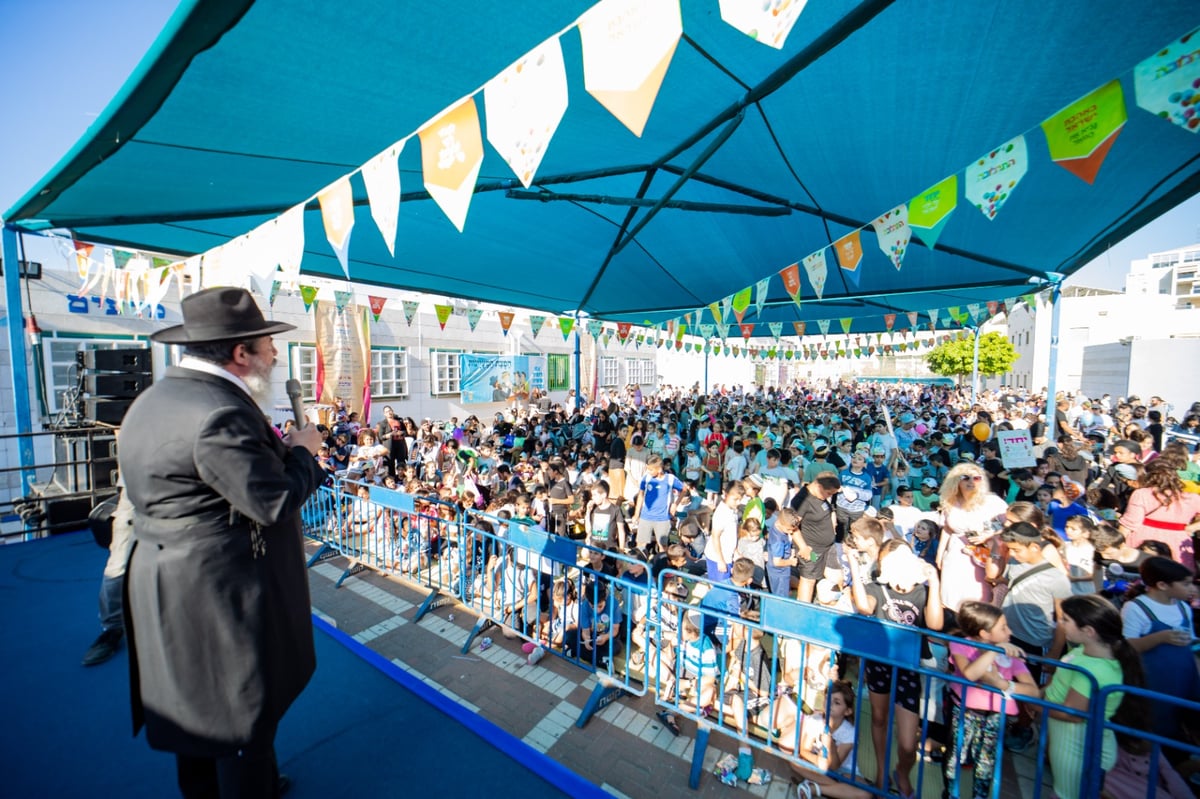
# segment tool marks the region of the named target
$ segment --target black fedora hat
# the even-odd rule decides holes
[[[271,335],[295,329],[296,325],[266,320],[250,293],[246,289],[229,287],[215,287],[200,291],[182,299],[181,308],[184,322],[157,332],[150,336],[153,341],[166,344],[196,344],[238,340]]]

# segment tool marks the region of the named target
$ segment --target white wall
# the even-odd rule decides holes
[[[1060,391],[1079,391],[1085,379],[1084,350],[1094,345],[1116,343],[1124,339],[1167,339],[1178,336],[1200,336],[1200,311],[1175,309],[1172,296],[1156,294],[1102,294],[1095,296],[1061,296],[1056,389]],[[1014,366],[1012,385],[1038,392],[1049,383],[1049,348],[1052,307],[1039,296],[1036,312],[1030,311],[1022,302],[1009,312],[1007,333],[1021,356]]]
[[[1088,397],[1096,397],[1108,392],[1115,398],[1135,394],[1145,401],[1156,394],[1174,406],[1177,419],[1191,403],[1200,399],[1200,379],[1195,368],[1200,362],[1200,339],[1178,339],[1141,340],[1088,347],[1083,355],[1087,376],[1081,389]]]

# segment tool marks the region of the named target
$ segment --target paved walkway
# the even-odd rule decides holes
[[[419,624],[412,620],[426,592],[406,582],[365,569],[334,588],[349,562],[340,556],[319,562],[309,572],[314,613],[455,701],[496,724],[618,797],[669,799],[673,797],[755,797],[777,799],[795,796],[785,760],[756,750],[754,764],[772,773],[770,784],[734,788],[723,784],[711,773],[713,764],[725,753],[737,753],[733,740],[717,733],[711,736],[699,791],[687,788],[693,748],[694,726],[682,719],[683,735],[673,736],[656,718],[653,697],[624,697],[603,709],[583,730],[573,726],[596,683],[594,677],[550,654],[535,666],[528,666],[518,640],[506,640],[496,628],[487,633],[493,640],[493,647],[481,652],[477,642],[468,656],[460,652],[477,618],[470,609],[454,601],[428,614]],[[1032,797],[1033,761],[1028,755],[1006,757],[1002,797]],[[926,764],[924,799],[938,799],[941,790],[940,765]],[[875,773],[869,751],[860,752],[860,765],[867,774]],[[310,555],[318,545],[309,544]]]

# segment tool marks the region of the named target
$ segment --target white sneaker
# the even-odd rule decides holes
[[[545,656],[545,649],[539,645],[527,656],[527,665],[535,665]]]

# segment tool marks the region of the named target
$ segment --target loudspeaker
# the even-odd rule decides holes
[[[134,398],[147,389],[153,383],[150,374],[140,373],[117,374],[97,373],[84,375],[84,392],[89,395],[109,397],[128,398]]]
[[[55,434],[55,468],[54,483],[67,493],[80,493],[114,488],[117,483],[117,444],[115,436],[110,433],[96,434],[66,432]]]
[[[84,369],[91,370],[130,373],[152,373],[151,351],[147,349],[107,349],[87,350],[79,353],[77,357],[79,365]]]
[[[88,525],[88,519],[94,503],[90,497],[68,498],[46,498],[44,503],[45,515],[44,524],[50,534],[56,534],[81,529]]]
[[[96,423],[119,426],[134,399],[119,399],[87,398],[84,402],[84,417]]]

